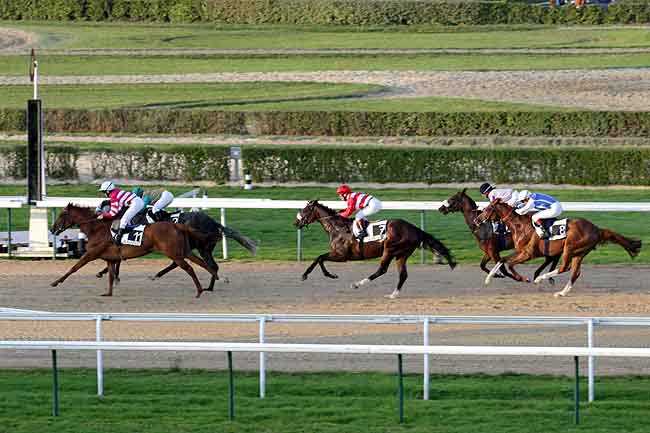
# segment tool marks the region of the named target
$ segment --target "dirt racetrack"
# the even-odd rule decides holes
[[[112,298],[101,297],[106,283],[93,277],[102,265],[98,262],[89,265],[54,289],[48,284],[71,267],[74,261],[0,261],[0,307],[66,312],[154,312],[354,314],[514,315],[599,316],[650,316],[650,267],[632,264],[623,266],[585,266],[582,277],[569,298],[556,299],[551,295],[556,288],[496,280],[488,287],[483,286],[484,274],[475,266],[461,266],[452,272],[446,265],[411,265],[402,297],[394,301],[382,297],[392,290],[396,277],[392,267],[387,275],[358,290],[349,289],[351,283],[375,271],[374,264],[330,264],[330,269],[341,277],[337,280],[328,280],[316,269],[309,280],[302,282],[299,277],[307,264],[259,262],[221,264],[222,274],[230,279],[230,283],[218,282],[216,291],[195,299],[193,286],[186,274],[178,270],[154,283],[147,278],[168,263],[163,260],[133,260],[123,265],[121,284]],[[431,325],[431,344],[464,345],[585,345],[586,329],[572,327]],[[401,325],[271,324],[267,324],[267,342],[320,342],[343,343],[422,344],[421,326]],[[257,342],[257,324],[201,324],[104,322],[104,337],[109,340],[124,339]],[[435,357],[430,361],[433,372],[478,372],[494,373],[507,371],[568,374],[572,372],[572,360],[544,358],[477,358]],[[396,361],[391,357],[271,354],[267,365],[273,370],[324,370],[345,368],[351,370],[394,370]],[[119,352],[105,354],[106,367],[222,368],[225,357],[220,354]],[[94,339],[94,322],[0,322],[0,339]],[[596,344],[604,346],[650,347],[650,329],[638,327],[610,328],[597,328]],[[601,359],[598,363],[598,374],[650,373],[650,361],[638,359]],[[48,352],[0,352],[0,367],[49,366]],[[93,366],[95,354],[88,352],[65,352],[61,361],[63,366]],[[257,369],[257,354],[235,354],[237,369]],[[422,357],[406,357],[408,371],[422,371]],[[556,285],[561,288],[566,280],[564,276]],[[198,274],[207,283],[207,272]],[[531,274],[532,267],[521,267]]]

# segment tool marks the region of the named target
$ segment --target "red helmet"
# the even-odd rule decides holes
[[[345,185],[342,185],[337,188],[336,193],[340,195],[346,194],[350,194],[352,192],[349,186]]]

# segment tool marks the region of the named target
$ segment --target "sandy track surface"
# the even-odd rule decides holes
[[[59,287],[50,288],[48,283],[66,270],[73,262],[3,262],[0,266],[0,306],[35,310],[93,312],[174,312],[239,313],[497,315],[622,316],[650,316],[650,287],[646,280],[650,268],[645,266],[586,266],[581,280],[571,297],[559,300],[552,297],[553,288],[497,280],[489,287],[482,286],[483,274],[474,267],[462,266],[452,272],[446,266],[412,265],[402,299],[391,301],[382,296],[392,290],[396,277],[392,269],[386,276],[359,290],[349,289],[350,283],[374,271],[374,266],[367,264],[331,264],[332,270],[340,275],[340,280],[326,280],[317,270],[306,283],[298,278],[307,264],[257,263],[221,263],[222,273],[232,281],[228,284],[220,283],[217,291],[195,299],[190,279],[179,270],[154,284],[148,276],[167,263],[161,260],[137,260],[123,266],[123,280],[112,299],[100,297],[105,283],[92,276],[100,267],[99,263],[90,265]],[[585,345],[585,329],[523,326],[435,326],[431,328],[431,344],[524,345]],[[386,325],[269,324],[267,342],[301,342],[421,344],[422,332],[420,326]],[[253,324],[167,324],[107,322],[103,328],[106,339],[241,341],[257,341],[257,327]],[[434,372],[513,371],[570,374],[571,360],[550,359],[490,358],[462,359],[454,357],[437,357],[430,363]],[[321,370],[343,368],[354,370],[392,370],[393,358],[326,355],[289,355],[273,354],[270,358],[270,369]],[[107,367],[186,367],[219,368],[225,366],[221,354],[143,353],[107,353]],[[0,339],[94,339],[94,323],[66,322],[0,322]],[[650,346],[650,329],[628,327],[624,329],[598,328],[597,343],[606,346]],[[0,367],[47,366],[48,353],[24,352],[0,353]],[[630,360],[599,360],[599,373],[650,373],[650,361]],[[94,365],[94,353],[63,353],[63,366]],[[257,354],[237,354],[237,368],[256,369]],[[421,371],[421,357],[407,357],[409,371]]]
[[[538,104],[546,105],[587,108],[597,110],[647,110],[650,96],[650,68],[637,69],[526,71],[489,71],[485,72],[465,71],[345,71],[246,73],[224,73],[144,75],[70,76],[46,76],[41,79],[42,84],[70,84],[79,85],[102,84],[229,82],[268,81],[346,83],[375,84],[385,86],[387,90],[369,97],[394,98],[438,96]],[[0,76],[0,85],[28,85],[28,77]]]

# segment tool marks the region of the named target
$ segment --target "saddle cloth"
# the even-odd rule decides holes
[[[568,219],[564,219],[558,220],[553,221],[551,228],[550,227],[551,236],[548,240],[560,240],[566,238],[567,234],[567,227]],[[539,227],[533,224],[537,234],[540,238],[543,234],[541,227]],[[544,224],[549,224],[550,222],[545,221]]]
[[[126,230],[124,234],[122,235],[121,240],[122,245],[141,246],[143,239],[144,231],[146,227],[145,225],[139,225],[132,228]],[[113,237],[117,232],[112,229]]]
[[[385,239],[386,235],[387,220],[380,220],[382,221],[371,222],[368,226],[366,230],[367,231],[367,235],[363,240],[364,243],[378,241],[382,241]]]

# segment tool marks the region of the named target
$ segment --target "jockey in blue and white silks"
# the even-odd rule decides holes
[[[544,233],[543,239],[551,236],[549,228],[543,224],[543,220],[551,218],[556,218],[561,214],[563,210],[559,201],[553,197],[549,195],[541,193],[533,193],[523,190],[518,194],[518,203],[516,212],[522,215],[532,212],[536,212],[532,215],[533,224],[541,227]]]

